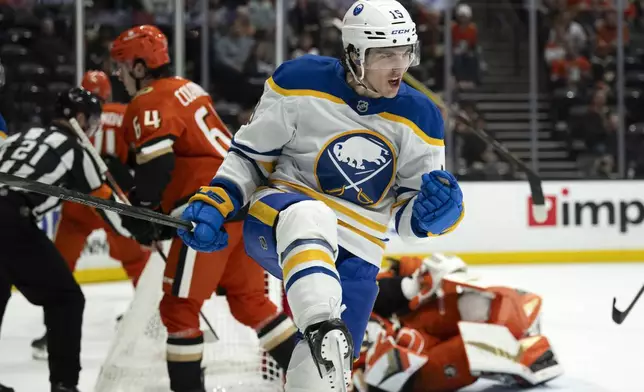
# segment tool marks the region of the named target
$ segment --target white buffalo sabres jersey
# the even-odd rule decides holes
[[[308,55],[282,64],[265,84],[265,91],[249,123],[241,128],[235,136],[230,151],[216,176],[239,186],[245,203],[251,200],[257,187],[267,180],[270,186],[283,191],[300,193],[324,202],[337,213],[339,245],[355,255],[379,266],[383,255],[389,222],[394,216],[396,229],[401,237],[416,239],[427,235],[413,233],[410,222],[413,201],[421,186],[421,175],[444,166],[444,126],[440,111],[427,97],[403,83],[396,98],[369,98],[359,95],[347,84],[344,69],[338,59]]]

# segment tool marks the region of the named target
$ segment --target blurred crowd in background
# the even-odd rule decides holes
[[[641,97],[644,80],[644,26],[640,1],[628,1],[623,15],[618,15],[613,0],[538,0],[537,24],[539,55],[539,166],[545,178],[616,178],[617,131],[619,121],[625,121],[628,171],[624,175],[629,178],[644,177],[644,154],[637,154],[644,146],[644,114]],[[410,70],[411,74],[435,92],[449,91],[449,103],[472,121],[470,125],[484,130],[503,142],[522,159],[530,160],[530,144],[528,96],[528,0],[455,0],[447,17],[446,10],[448,0],[398,0],[406,6],[417,24],[422,47],[421,64]],[[200,83],[204,72],[208,73],[210,82],[208,87],[224,120],[233,131],[247,121],[263,90],[264,81],[275,70],[275,5],[273,0],[185,0],[186,76]],[[0,75],[0,110],[12,133],[45,123],[50,120],[54,95],[75,83],[74,0],[0,0]],[[122,29],[138,24],[155,24],[162,29],[173,44],[174,0],[85,0],[85,68],[110,72],[109,45]],[[342,17],[353,0],[286,0],[287,60],[307,54],[341,57],[342,49],[340,33],[332,22]],[[470,127],[452,120],[445,129],[455,170],[463,180],[509,180],[521,178],[521,174],[472,133]],[[622,16],[625,22],[626,115],[619,119],[616,108],[616,87],[617,20]],[[127,102],[128,98],[117,79],[113,78],[114,100]],[[210,47],[201,51],[201,25],[208,22]],[[209,56],[210,69],[201,69],[201,52]],[[209,14],[201,14],[201,1],[209,1]],[[446,31],[451,32],[451,45],[446,45]],[[445,54],[450,54],[451,63],[445,66]]]

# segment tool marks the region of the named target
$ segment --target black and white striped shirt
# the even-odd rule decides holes
[[[52,125],[47,128],[32,128],[26,132],[14,135],[6,139],[0,146],[0,172],[9,174],[43,183],[75,190],[88,194],[102,186],[105,180],[92,156],[82,145],[80,141],[73,131],[62,126]],[[24,192],[35,218],[39,220],[48,212],[60,206],[60,199],[53,197],[24,191],[12,188],[12,191]],[[108,212],[102,214],[116,231],[129,237],[129,233],[122,228],[120,219],[116,213]]]

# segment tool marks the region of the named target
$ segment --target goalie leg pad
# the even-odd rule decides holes
[[[506,326],[499,325],[464,322],[459,322],[459,329],[464,342],[468,363],[472,372],[512,385],[517,384],[528,386],[539,385],[561,375],[563,370],[547,339],[541,335],[531,336],[517,340]]]

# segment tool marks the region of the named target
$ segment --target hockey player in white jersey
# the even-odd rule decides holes
[[[283,281],[294,319],[304,338],[295,348],[286,377],[286,391],[293,392],[343,391],[348,387],[352,360],[358,357],[360,344],[378,291],[376,280],[385,246],[388,224],[393,216],[398,235],[412,241],[426,241],[454,230],[463,217],[463,196],[455,178],[444,170],[444,126],[440,111],[429,99],[403,83],[402,78],[408,67],[418,64],[419,52],[415,25],[404,7],[395,0],[360,0],[353,4],[344,17],[342,31],[345,55],[342,60],[308,55],[285,63],[266,82],[264,93],[250,121],[235,136],[225,161],[210,184],[193,196],[182,217],[197,224],[193,231],[178,231],[186,244],[199,251],[214,251],[227,246],[227,235],[221,228],[224,221],[249,202],[251,206],[243,228],[247,252],[269,272]]]

